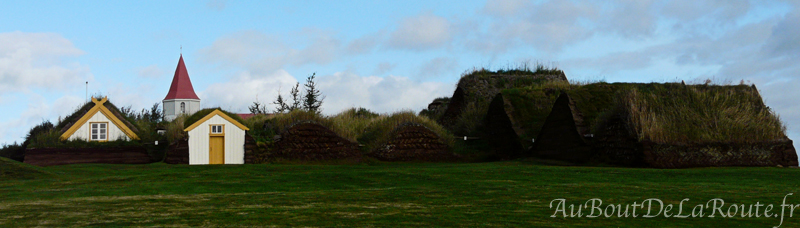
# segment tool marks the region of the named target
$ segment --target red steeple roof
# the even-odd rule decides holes
[[[195,93],[182,57],[181,55],[168,93],[164,99],[164,100],[175,99],[200,99]]]

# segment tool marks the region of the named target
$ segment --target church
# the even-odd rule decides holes
[[[164,117],[166,121],[171,121],[181,114],[191,115],[200,110],[200,99],[195,93],[185,65],[184,60],[181,54],[171,85],[167,94],[163,101],[163,107]]]

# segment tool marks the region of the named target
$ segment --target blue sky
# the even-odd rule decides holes
[[[514,0],[487,1],[211,1],[21,1],[0,3],[0,103],[4,111],[0,115],[0,143],[19,141],[34,124],[68,115],[85,100],[85,81],[89,82],[89,94],[103,94],[119,106],[132,106],[136,111],[161,101],[166,94],[179,57],[183,53],[191,79],[204,107],[218,106],[242,113],[257,98],[268,103],[280,92],[286,94],[290,86],[316,72],[323,93],[327,96],[322,108],[326,114],[333,114],[352,106],[361,106],[380,112],[390,112],[409,109],[418,111],[434,98],[451,95],[461,73],[476,67],[498,68],[523,63],[541,63],[563,69],[571,81],[671,82],[675,81],[700,82],[706,79],[737,84],[741,81],[756,84],[766,102],[786,121],[791,139],[800,137],[800,80],[800,1],[647,1],[536,1]]]

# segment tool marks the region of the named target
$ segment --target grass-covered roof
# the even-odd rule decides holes
[[[209,108],[200,110],[193,114],[187,117],[184,121],[184,128],[186,128],[190,126],[200,120],[204,117],[208,115],[212,112],[216,110],[218,110],[222,112],[226,115],[240,123],[244,123],[243,119],[236,114],[220,109],[222,108],[216,107],[218,108]]]
[[[91,109],[95,106],[94,102],[89,101],[84,104],[77,109],[69,115],[62,119],[55,128],[57,130],[62,133],[66,131],[81,118]],[[109,110],[130,129],[135,133],[139,133],[138,128],[133,124],[133,120],[126,116],[122,115],[120,109],[115,106],[109,99],[102,104]]]
[[[511,104],[511,109],[507,110],[522,131],[520,137],[526,140],[537,136],[541,127],[551,110],[554,102],[561,92],[566,92],[573,101],[573,105],[583,116],[582,122],[589,131],[596,134],[602,124],[613,115],[624,117],[632,134],[643,140],[666,143],[719,142],[747,142],[785,140],[785,128],[776,114],[766,107],[754,86],[740,85],[684,85],[680,83],[595,83],[583,85],[572,85],[562,82],[548,82],[521,88],[506,89],[502,91],[504,99]]]
[[[363,130],[363,134],[360,134],[358,141],[366,146],[367,151],[371,151],[377,147],[386,143],[394,136],[395,131],[404,126],[411,125],[415,125],[422,126],[435,133],[440,138],[442,142],[452,148],[454,143],[453,135],[443,127],[434,121],[424,116],[418,115],[410,111],[402,111],[387,115],[380,116],[370,120],[370,121]]]

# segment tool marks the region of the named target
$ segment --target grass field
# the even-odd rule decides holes
[[[800,169],[780,168],[714,168],[671,170],[587,167],[544,166],[534,161],[515,161],[511,162],[446,164],[438,163],[390,163],[354,165],[264,165],[208,166],[169,165],[160,163],[145,165],[120,165],[86,164],[36,168],[23,165],[2,164],[0,184],[0,227],[32,226],[167,226],[174,227],[227,226],[328,227],[332,226],[417,227],[612,227],[773,227],[780,223],[780,218],[722,218],[718,215],[714,218],[666,218],[662,215],[656,218],[637,218],[586,218],[587,211],[579,218],[551,218],[556,209],[548,206],[553,199],[565,198],[568,204],[580,204],[591,198],[600,198],[604,205],[610,203],[627,205],[649,198],[657,198],[676,205],[685,197],[691,200],[685,203],[683,214],[713,198],[722,198],[727,204],[775,204],[772,213],[780,212],[780,204],[787,193],[796,193],[787,202],[800,205]],[[800,227],[800,207],[793,217],[786,216],[782,227]],[[30,170],[30,175],[19,175]]]

